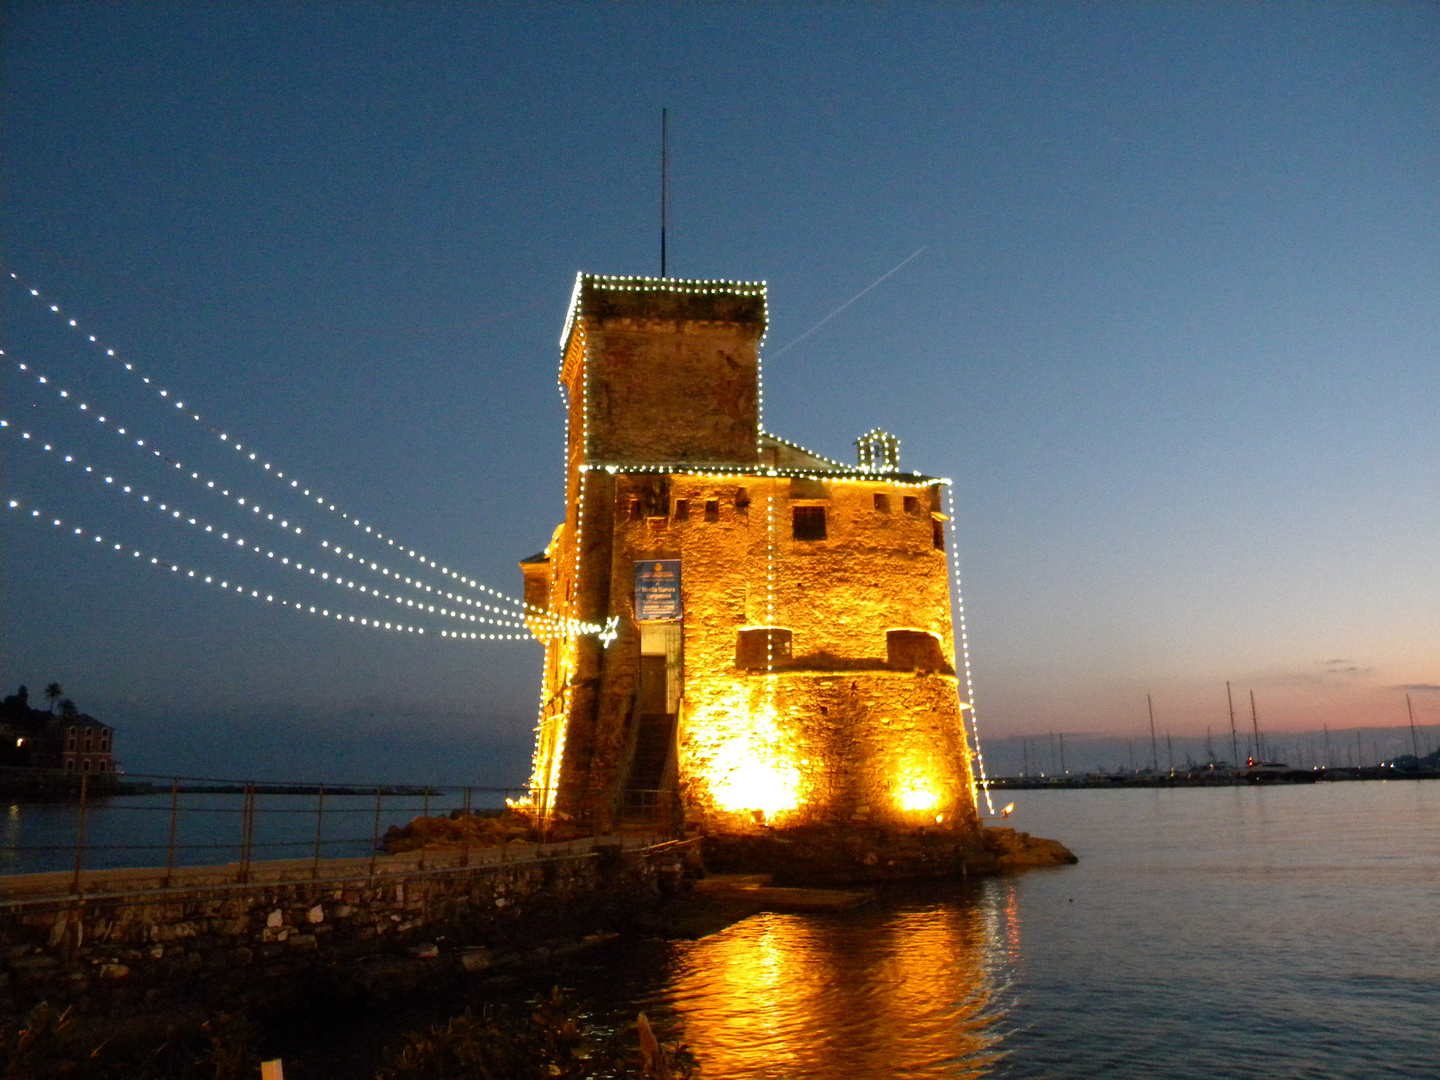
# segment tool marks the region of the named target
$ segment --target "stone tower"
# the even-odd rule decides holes
[[[544,552],[521,563],[534,629],[547,643],[530,800],[544,820],[604,827],[665,817],[714,836],[742,840],[804,834],[854,845],[857,836],[962,848],[973,842],[979,819],[957,680],[941,479],[899,471],[897,439],[875,430],[860,438],[860,465],[836,463],[762,431],[759,349],[768,317],[763,283],[579,276],[563,334],[560,380],[567,404],[565,517]]]

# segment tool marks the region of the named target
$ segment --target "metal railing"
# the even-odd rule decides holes
[[[79,893],[83,876],[106,871],[144,871],[151,887],[167,888],[205,868],[236,884],[252,881],[258,864],[268,864],[267,881],[279,867],[287,880],[320,879],[344,859],[348,870],[374,876],[397,857],[383,852],[411,840],[409,856],[401,861],[407,873],[501,861],[612,832],[642,832],[660,839],[683,835],[683,822],[674,792],[563,789],[546,792],[545,804],[555,809],[542,819],[509,810],[512,801],[524,801],[528,789],[515,787],[254,781],[209,777],[62,773],[37,778],[36,770],[0,770],[0,804],[0,891],[18,875],[68,873],[70,892]],[[389,832],[418,818],[448,817],[460,824],[428,828],[429,844]]]

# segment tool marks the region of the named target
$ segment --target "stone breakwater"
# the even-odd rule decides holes
[[[0,878],[0,1017],[20,1014],[42,1000],[94,1017],[124,1017],[176,1008],[236,1009],[317,984],[381,998],[437,978],[574,948],[603,928],[621,929],[699,870],[697,843],[680,841],[628,848],[602,841],[575,852],[556,850],[505,863],[438,867],[402,857],[381,858],[376,873],[364,872],[366,860],[321,861],[310,881],[267,869],[281,864],[254,863],[252,881],[222,881],[224,869],[176,871],[171,888],[143,888],[142,870],[86,874],[84,893],[46,896],[64,874]]]

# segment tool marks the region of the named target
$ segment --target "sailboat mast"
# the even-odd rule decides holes
[[[1414,755],[1416,759],[1416,765],[1417,771],[1420,767],[1420,759],[1418,739],[1413,717],[1413,709],[1410,694],[1406,693],[1407,712],[1412,740],[1412,746]]]
[[[1152,744],[1152,772],[1158,772],[1158,752],[1156,743],[1156,739],[1153,710],[1153,703],[1151,694],[1147,693],[1147,706],[1149,717],[1150,736]]]
[[[1231,763],[1233,768],[1238,768],[1238,744],[1234,710],[1230,684],[1227,680],[1226,685],[1232,741],[1232,754]]]
[[[1265,757],[1258,728],[1258,717],[1256,709],[1255,698],[1253,690],[1250,690],[1250,700],[1252,708],[1252,725],[1254,733],[1255,743],[1255,754],[1258,759],[1263,761]]]

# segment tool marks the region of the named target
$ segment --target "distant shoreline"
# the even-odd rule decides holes
[[[984,784],[990,790],[1028,790],[1094,788],[1175,788],[1248,787],[1365,781],[1440,779],[1440,770],[1407,770],[1382,766],[1307,770],[1305,775],[1252,778],[1245,775],[1146,774],[1124,775],[1090,774],[1055,776],[1023,776],[989,777]]]

